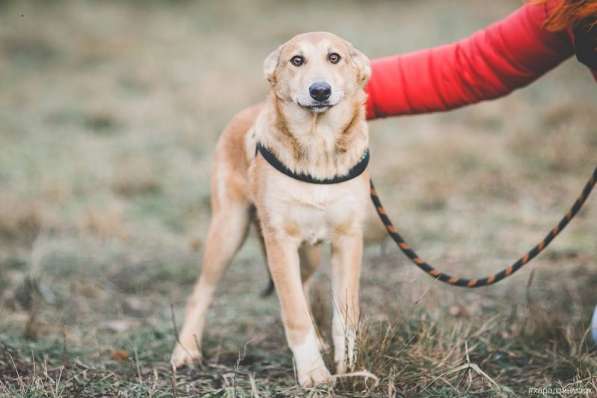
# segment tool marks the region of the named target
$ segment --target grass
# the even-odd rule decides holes
[[[492,288],[470,291],[441,286],[412,267],[384,237],[373,211],[368,230],[361,291],[363,314],[359,345],[358,376],[338,379],[335,387],[303,390],[296,385],[292,361],[285,342],[276,297],[258,298],[268,278],[256,241],[250,238],[224,279],[209,317],[203,366],[171,372],[168,362],[185,301],[196,278],[209,216],[209,174],[216,137],[233,113],[264,96],[261,61],[272,48],[298,31],[329,30],[346,37],[372,58],[452,41],[507,14],[519,5],[518,0],[479,4],[473,0],[401,2],[251,2],[79,2],[60,0],[50,3],[8,1],[0,4],[0,249],[0,397],[188,396],[489,397],[530,396],[533,388],[552,388],[553,396],[594,396],[597,392],[597,352],[588,339],[589,320],[596,298],[594,198],[553,245],[526,270]],[[379,193],[392,218],[423,257],[451,273],[477,277],[500,268],[533,245],[569,207],[594,166],[597,143],[595,136],[594,87],[588,72],[571,59],[529,87],[503,99],[448,113],[371,122],[372,171]],[[314,291],[314,314],[324,337],[329,337],[330,299],[328,269],[324,264]]]

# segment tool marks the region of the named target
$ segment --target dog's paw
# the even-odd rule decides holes
[[[190,366],[201,363],[202,359],[201,352],[197,349],[187,349],[179,344],[177,344],[171,356],[170,362],[173,368],[178,368],[184,366]]]
[[[324,384],[333,384],[334,379],[331,374],[325,366],[326,365],[321,366],[316,368],[309,371],[303,373],[299,372],[299,384],[304,388],[309,388],[317,386]]]

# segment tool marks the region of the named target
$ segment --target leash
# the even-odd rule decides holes
[[[522,268],[543,251],[564,229],[580,210],[586,201],[593,189],[597,180],[597,166],[579,196],[566,214],[552,230],[537,244],[516,261],[499,272],[495,274],[481,278],[475,279],[456,277],[438,270],[422,259],[404,240],[388,216],[376,191],[372,180],[370,180],[370,195],[377,212],[389,235],[396,243],[402,252],[419,268],[433,278],[450,285],[469,288],[477,288],[492,285],[510,276]],[[300,181],[315,184],[333,184],[350,180],[362,174],[367,167],[369,160],[369,150],[365,151],[355,166],[352,167],[346,175],[338,176],[328,179],[318,179],[308,175],[294,172],[281,162],[269,148],[258,143],[256,147],[255,155],[261,154],[268,163],[283,174]],[[273,282],[270,276],[270,283],[261,296],[266,296],[273,292]]]
[[[589,196],[597,180],[597,166],[578,197],[568,212],[559,222],[541,241],[515,262],[497,273],[483,278],[471,279],[453,276],[438,270],[422,259],[417,254],[405,241],[389,218],[385,209],[382,204],[376,191],[372,180],[370,180],[370,193],[371,199],[382,222],[391,238],[395,241],[402,252],[420,269],[433,278],[450,285],[468,288],[477,288],[492,285],[510,276],[522,268],[543,251],[568,224],[578,213]]]

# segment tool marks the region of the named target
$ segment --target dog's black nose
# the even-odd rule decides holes
[[[326,101],[330,97],[331,93],[331,87],[328,83],[324,82],[314,82],[309,88],[310,96],[314,99],[318,101]]]

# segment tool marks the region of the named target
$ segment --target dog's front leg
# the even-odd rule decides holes
[[[300,385],[304,387],[310,387],[331,381],[331,376],[321,357],[317,335],[308,308],[308,304],[302,287],[298,251],[299,243],[295,238],[279,233],[264,228],[264,235],[270,272],[280,301],[282,318],[289,347],[293,353]]]
[[[332,286],[334,301],[333,311],[332,332],[334,347],[334,357],[338,374],[346,373],[347,368],[353,368],[356,358],[356,336],[359,319],[359,285],[363,248],[362,232],[352,232],[337,236],[332,240]]]

